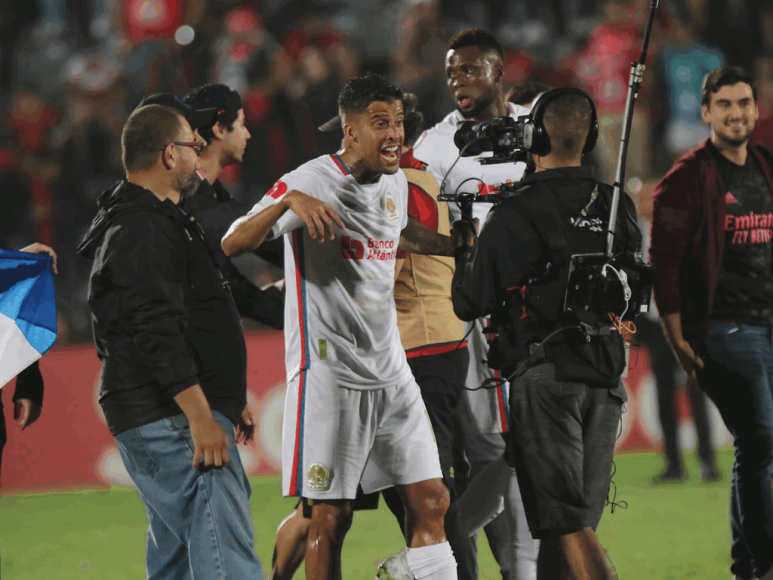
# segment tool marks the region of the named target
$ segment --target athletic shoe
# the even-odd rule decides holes
[[[657,475],[653,477],[653,483],[658,484],[683,482],[686,478],[684,470],[680,464],[676,466],[669,466]]]
[[[712,483],[720,481],[723,479],[723,475],[715,463],[701,465],[700,471],[701,469],[701,478],[704,483]]]

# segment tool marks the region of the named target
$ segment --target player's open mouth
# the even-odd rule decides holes
[[[471,100],[469,97],[463,96],[458,96],[457,99],[458,106],[463,109],[468,107],[470,104]]]
[[[394,146],[390,146],[382,148],[381,154],[388,162],[392,163],[397,162],[399,158],[398,152],[399,146],[395,144]]]

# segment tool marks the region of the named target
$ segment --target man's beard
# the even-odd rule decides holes
[[[180,194],[183,197],[193,194],[198,188],[201,182],[201,180],[196,172],[194,171],[187,175],[178,175],[175,181],[175,188]]]
[[[458,109],[461,114],[466,118],[471,119],[475,119],[483,113],[490,107],[494,100],[493,98],[481,98],[470,112],[465,112],[460,109]]]
[[[726,144],[731,146],[736,147],[740,146],[749,141],[751,134],[750,130],[745,136],[736,138],[731,137],[717,133],[719,140]]]

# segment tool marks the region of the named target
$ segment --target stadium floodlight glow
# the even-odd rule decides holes
[[[195,31],[191,26],[187,25],[183,25],[178,28],[174,34],[174,38],[177,43],[183,46],[191,44],[195,38]]]

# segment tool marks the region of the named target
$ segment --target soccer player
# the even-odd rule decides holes
[[[408,218],[408,187],[405,175],[398,170],[403,137],[403,92],[379,76],[369,75],[351,79],[340,93],[338,103],[344,131],[344,147],[339,153],[318,157],[283,177],[248,215],[234,223],[221,244],[229,256],[257,248],[267,237],[285,236],[285,267],[287,286],[285,338],[288,384],[283,430],[283,494],[312,499],[312,521],[307,543],[306,576],[328,580],[340,575],[342,543],[352,521],[351,507],[359,482],[367,493],[395,485],[406,508],[407,561],[417,579],[456,580],[456,563],[443,528],[449,501],[427,412],[401,345],[393,296],[395,259],[398,248],[420,254],[452,255],[461,237],[457,231],[446,237]]]
[[[448,89],[458,108],[420,137],[414,148],[414,157],[426,163],[445,193],[476,191],[483,194],[496,193],[501,184],[520,181],[525,169],[525,163],[482,165],[473,157],[458,158],[459,152],[453,140],[459,121],[491,122],[496,117],[510,116],[515,118],[529,114],[528,108],[508,102],[503,84],[504,69],[502,48],[494,36],[479,28],[470,28],[461,31],[451,39],[445,62]],[[485,530],[494,555],[505,577],[531,578],[536,565],[536,546],[527,529],[514,468],[507,465],[503,457],[506,445],[502,435],[508,432],[507,415],[508,410],[507,385],[501,384],[495,389],[482,389],[482,383],[498,375],[483,362],[488,356],[488,343],[484,332],[488,319],[481,319],[468,324],[470,362],[466,383],[467,390],[463,392],[458,410],[464,436],[465,452],[471,464],[470,480],[486,469],[483,481],[489,485],[490,493],[471,498],[485,504],[494,504],[504,501],[505,521],[499,517],[486,526]],[[482,228],[492,204],[475,203],[472,216],[479,220]],[[482,504],[472,509],[462,517],[469,523],[487,511]],[[459,208],[452,202],[449,206],[453,219],[458,220],[461,216]]]
[[[404,254],[401,250],[396,259],[396,280],[394,294],[401,339],[412,372],[421,390],[437,441],[444,481],[451,495],[451,504],[445,516],[445,531],[457,562],[457,578],[477,579],[477,565],[473,545],[455,507],[455,493],[452,450],[455,428],[454,415],[464,384],[469,357],[464,340],[463,323],[455,316],[451,302],[451,282],[455,265],[450,258]],[[412,156],[412,145],[423,131],[423,115],[416,110],[417,98],[405,93],[403,123],[405,138],[401,153],[400,166],[408,179],[409,189],[408,210],[409,216],[442,233],[450,231],[451,224],[445,204],[437,201],[438,183],[424,165]],[[272,579],[289,580],[305,558],[306,541],[310,526],[308,506],[299,506],[278,525],[272,567]],[[410,573],[401,552],[381,564],[376,578],[395,579]],[[404,531],[405,512],[401,500],[393,488],[383,490],[384,498]],[[378,494],[358,495],[352,509],[375,509],[378,504]],[[318,128],[322,131],[341,130],[340,115]]]

